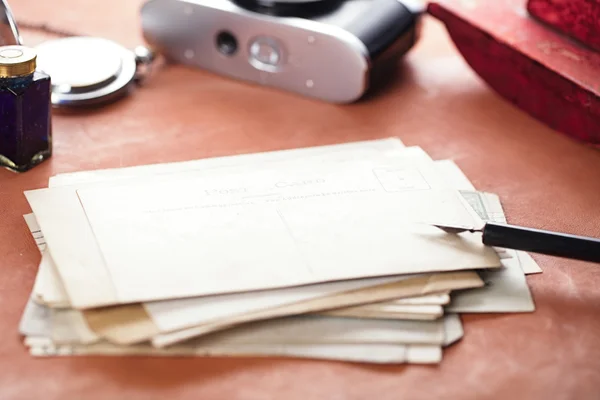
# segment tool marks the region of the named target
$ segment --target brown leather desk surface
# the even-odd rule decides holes
[[[421,43],[407,58],[402,73],[379,97],[351,106],[327,105],[257,87],[253,87],[182,67],[169,67],[156,74],[153,80],[127,100],[102,110],[84,115],[55,116],[55,152],[52,160],[21,176],[0,170],[0,399],[338,399],[600,399],[600,267],[589,264],[535,256],[545,273],[528,277],[538,309],[533,314],[465,316],[465,338],[445,352],[442,365],[382,367],[293,359],[159,358],[82,358],[32,359],[27,353],[17,332],[18,322],[31,289],[40,257],[21,217],[30,211],[22,191],[45,186],[50,175],[69,171],[162,162],[396,136],[409,145],[419,145],[436,158],[453,158],[478,188],[500,194],[510,222],[600,237],[600,152],[571,141],[536,122],[492,93],[467,67],[449,41],[442,25],[427,19]],[[33,22],[50,22],[52,27],[107,37],[132,47],[141,42],[137,19],[138,1],[101,0],[36,2],[28,0],[10,0],[16,18]],[[41,38],[23,30],[24,38],[31,43]]]

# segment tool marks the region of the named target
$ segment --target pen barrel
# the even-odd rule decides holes
[[[483,241],[485,245],[520,250],[548,255],[567,258],[600,263],[600,239],[553,232],[535,229],[488,223],[483,230]]]

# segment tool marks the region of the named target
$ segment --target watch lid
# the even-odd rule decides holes
[[[8,0],[0,0],[0,46],[17,45],[21,45],[22,41],[21,37],[18,31],[17,25],[7,1]]]
[[[133,52],[110,40],[101,38],[84,36],[77,36],[50,40],[36,46],[38,70],[52,77],[52,104],[56,107],[94,106],[111,102],[127,94],[136,76],[137,69],[136,56]]]

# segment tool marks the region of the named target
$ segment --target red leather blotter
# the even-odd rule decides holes
[[[570,37],[578,40],[595,50],[600,52],[600,0],[529,0],[527,7],[530,14],[536,18]]]
[[[437,0],[428,4],[428,12],[444,23],[453,41],[469,65],[487,84],[510,102],[556,130],[582,141],[600,146],[600,54],[539,22],[527,12],[526,0]]]

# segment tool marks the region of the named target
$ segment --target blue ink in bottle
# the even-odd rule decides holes
[[[29,170],[50,157],[52,153],[51,98],[51,80],[49,76],[36,70],[36,54],[33,49],[23,46],[0,46],[0,166],[16,172],[24,172]]]

